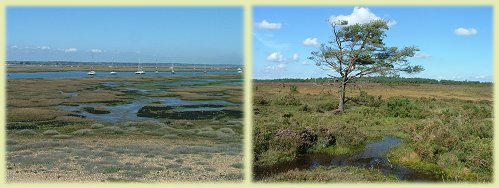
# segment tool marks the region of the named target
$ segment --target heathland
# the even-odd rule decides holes
[[[434,81],[430,83],[426,80],[413,81],[370,81],[365,79],[346,88],[348,98],[345,111],[340,113],[334,111],[338,106],[338,84],[334,82],[314,82],[314,80],[277,80],[255,81],[253,105],[254,109],[253,147],[254,157],[254,176],[259,181],[312,182],[378,182],[383,181],[482,182],[491,182],[493,177],[493,138],[492,83]],[[367,149],[383,150],[380,155]],[[287,170],[268,170],[278,168]]]
[[[7,182],[131,182],[242,181],[242,80],[241,75],[202,75],[200,76],[149,76],[115,77],[61,78],[7,79]]]

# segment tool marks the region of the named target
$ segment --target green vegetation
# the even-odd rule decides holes
[[[374,182],[397,182],[397,179],[394,177],[389,177],[385,176],[380,172],[376,170],[370,169],[366,169],[354,167],[348,167],[326,168],[322,167],[309,171],[304,171],[294,170],[286,172],[281,174],[275,175],[263,180],[265,182],[299,182],[303,183],[318,182],[329,182],[331,183],[335,182],[354,183],[365,182],[363,183]]]
[[[410,74],[420,72],[425,69],[419,65],[411,66],[407,59],[413,57],[419,49],[415,46],[400,48],[387,46],[383,41],[387,35],[386,32],[389,28],[388,21],[380,19],[378,20],[373,20],[367,23],[359,23],[348,25],[348,21],[344,20],[331,23],[333,39],[326,43],[322,43],[320,47],[317,51],[313,51],[308,59],[314,61],[317,66],[337,72],[342,77],[337,81],[340,83],[338,112],[343,112],[345,108],[346,96],[346,87],[354,80],[363,76],[378,75],[394,75],[398,76],[401,72]]]
[[[361,84],[359,91],[352,88],[346,92],[352,97],[347,101],[348,106],[343,113],[336,113],[336,93],[333,87],[332,92],[323,92],[324,87],[320,85],[300,83],[280,83],[256,82],[256,89],[253,104],[255,114],[253,136],[254,164],[260,166],[268,166],[284,161],[292,160],[304,153],[314,153],[349,154],[355,152],[369,142],[389,135],[403,139],[403,144],[391,150],[387,155],[391,162],[440,177],[445,181],[491,182],[493,173],[492,152],[493,131],[492,86],[476,87],[469,85],[439,85],[437,92],[435,84],[411,85],[395,85]],[[265,181],[298,181],[302,180],[325,181],[338,181],[316,177],[328,173],[334,174],[339,169],[333,168],[314,171],[299,171],[286,173],[262,179]],[[371,179],[367,178],[357,181],[384,181],[386,177],[374,176],[379,178]],[[291,92],[289,86],[294,86],[300,92]]]

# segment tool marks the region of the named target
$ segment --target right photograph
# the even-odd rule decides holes
[[[447,183],[458,182],[484,183],[493,182],[493,51],[492,7],[486,6],[423,6],[417,7],[399,6],[362,6],[298,7],[258,6],[253,9],[253,125],[252,129],[253,159],[253,180],[257,182],[305,182],[309,183],[330,182],[413,182]]]

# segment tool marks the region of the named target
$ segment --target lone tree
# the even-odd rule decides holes
[[[345,94],[347,84],[356,78],[372,75],[391,76],[397,76],[400,72],[411,73],[415,73],[423,71],[423,67],[418,65],[414,66],[409,65],[407,58],[414,56],[416,51],[420,51],[415,47],[405,47],[400,49],[396,47],[386,47],[382,40],[386,37],[385,31],[389,29],[387,21],[379,19],[363,24],[348,25],[348,21],[340,21],[331,23],[333,34],[332,41],[327,42],[330,44],[321,44],[319,50],[311,53],[310,59],[323,69],[332,70],[340,74],[341,78],[340,82],[339,103],[337,111],[342,112],[344,111],[346,99]]]

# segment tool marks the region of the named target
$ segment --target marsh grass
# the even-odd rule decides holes
[[[52,120],[59,116],[68,114],[69,113],[43,108],[14,108],[8,110],[8,114],[7,118],[9,122],[28,122],[41,121]]]
[[[227,79],[240,78],[240,75],[207,75],[191,77],[109,77],[54,79],[16,79],[8,80],[8,119],[7,165],[12,168],[12,162],[23,163],[22,169],[31,168],[36,172],[49,166],[55,170],[46,173],[54,173],[58,170],[72,172],[79,171],[83,174],[103,173],[103,177],[113,176],[107,181],[156,181],[148,179],[163,175],[167,164],[180,164],[180,166],[171,166],[174,172],[185,175],[184,179],[200,173],[206,165],[210,165],[219,156],[238,158],[242,155],[242,120],[224,117],[214,120],[158,120],[122,123],[117,124],[100,122],[80,116],[78,112],[65,112],[60,110],[61,105],[77,106],[83,103],[94,103],[92,111],[106,111],[112,105],[128,103],[140,97],[150,97],[154,95],[171,95],[192,99],[224,100],[238,104],[242,104],[242,88],[238,86],[227,86],[220,83],[212,84],[201,84],[179,88],[164,85],[169,82],[182,81],[186,79]],[[115,139],[120,140],[124,138],[139,139],[142,144],[133,144],[127,140],[127,144],[109,141]],[[221,169],[218,164],[213,171],[222,173],[233,171],[235,167],[228,166]],[[222,179],[233,178],[213,172],[208,179]],[[157,92],[148,92],[154,89],[173,90],[167,93]],[[129,88],[147,90],[147,92],[128,92]],[[203,159],[198,165],[192,161],[192,157]],[[78,95],[66,95],[70,92],[78,92]],[[237,105],[234,110],[242,110]],[[205,135],[199,133],[204,131],[209,133]],[[164,145],[156,143],[170,143]]]

